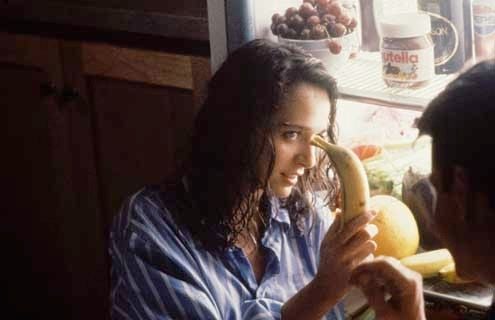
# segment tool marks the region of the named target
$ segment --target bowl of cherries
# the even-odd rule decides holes
[[[298,46],[322,61],[329,72],[333,74],[345,64],[352,53],[353,47],[357,45],[357,39],[356,28],[358,24],[357,20],[350,9],[343,5],[340,0],[304,0],[300,7],[288,7],[283,14],[278,13],[272,14],[271,32],[278,37],[279,42]]]

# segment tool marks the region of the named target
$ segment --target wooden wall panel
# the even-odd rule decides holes
[[[183,149],[179,142],[183,142],[193,121],[191,113],[193,106],[193,97],[190,91],[167,87],[156,87],[140,84],[101,78],[90,78],[90,92],[94,103],[95,123],[95,132],[97,143],[97,153],[101,185],[108,225],[117,211],[125,197],[136,191],[146,184],[151,183],[158,183],[163,178],[171,174],[176,170],[177,154],[177,149]]]
[[[71,97],[64,95],[60,101],[60,107],[69,119],[70,145],[68,152],[72,169],[73,193],[75,209],[71,214],[66,216],[64,223],[65,242],[73,249],[66,253],[67,263],[70,269],[72,289],[71,293],[74,303],[74,312],[73,319],[107,319],[109,302],[109,272],[107,262],[107,250],[106,231],[99,198],[98,179],[95,160],[95,143],[90,102],[88,96],[82,65],[82,51],[80,42],[60,41],[60,47],[64,65],[64,90],[70,90],[77,94]]]
[[[65,255],[68,244],[64,238],[64,216],[74,213],[70,158],[68,151],[68,141],[66,116],[58,110],[55,97],[40,97],[40,86],[50,80],[46,76],[48,72],[35,68],[0,63],[0,108],[5,112],[7,135],[2,135],[2,145],[5,149],[2,156],[2,182],[7,188],[3,194],[1,235],[5,250],[4,255],[9,258],[2,265],[2,284],[7,293],[6,312],[14,319],[32,319],[42,317],[65,318],[70,317],[71,301],[70,273],[65,260]]]
[[[18,35],[4,32],[0,32],[0,62],[28,67],[34,67],[45,74],[45,82],[51,82],[56,86],[60,87],[62,83],[62,70],[60,53],[57,39],[43,38],[35,36],[25,35]]]
[[[25,297],[39,296],[39,301],[32,301],[33,313],[40,309],[40,316],[50,314],[49,310],[70,319],[108,319],[109,290],[108,230],[112,219],[125,198],[146,184],[157,183],[176,171],[188,148],[188,139],[194,119],[206,95],[206,84],[210,76],[209,58],[171,54],[163,52],[114,46],[108,44],[61,40],[31,36],[0,33],[0,67],[1,85],[0,107],[7,110],[8,143],[9,153],[4,168],[13,189],[9,197],[13,202],[5,209],[12,218],[10,224],[12,237],[28,232],[29,236],[19,248],[25,247],[28,256],[18,259],[27,263],[26,268],[38,272],[26,281],[37,279],[36,287]],[[40,86],[53,84],[56,91],[51,97],[42,98]],[[23,291],[11,294],[21,308]],[[68,90],[76,95],[72,97],[62,94]],[[58,302],[67,307],[57,309]]]
[[[209,58],[201,57],[191,57],[191,63],[193,82],[194,109],[194,114],[198,112],[207,94],[207,88],[208,82],[211,77],[211,66]]]
[[[64,60],[66,85],[75,88],[89,107],[92,122],[94,154],[97,172],[103,240],[102,248],[107,249],[109,229],[113,218],[118,211],[124,199],[147,184],[158,183],[164,178],[175,173],[188,149],[188,140],[194,117],[199,109],[206,93],[206,84],[210,76],[209,58],[179,55],[147,50],[120,47],[97,43],[72,43],[63,41],[62,49]],[[110,262],[107,255],[104,270],[107,277],[99,289],[108,290],[108,273]],[[76,102],[73,110],[79,109]],[[79,60],[81,65],[75,68]]]
[[[174,87],[192,90],[193,86],[191,59],[189,56],[177,55],[159,52],[138,49],[122,48],[104,44],[92,44],[87,43],[83,45],[83,66],[85,74],[121,79],[157,85]]]

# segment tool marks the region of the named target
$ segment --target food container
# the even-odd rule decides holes
[[[341,53],[335,54],[331,53],[328,46],[330,39],[312,40],[301,40],[289,39],[278,37],[278,41],[282,43],[295,45],[303,49],[315,57],[321,60],[329,72],[329,73],[333,75],[344,66],[349,59],[356,40],[355,31],[353,32],[338,38],[332,38],[332,41],[338,42],[342,47]]]
[[[495,58],[495,0],[475,0],[473,3],[474,36],[476,55],[477,62],[478,61],[491,58]]]
[[[434,55],[434,48],[430,33],[431,31],[430,18],[427,14],[413,13],[405,13],[403,14],[398,14],[383,18],[380,24],[382,37],[381,44],[381,50],[383,66],[382,74],[384,82],[390,87],[411,88],[419,88],[423,87],[429,83],[435,74]]]

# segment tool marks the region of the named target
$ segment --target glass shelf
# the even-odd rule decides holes
[[[442,75],[436,75],[432,81],[428,86],[418,89],[391,88],[386,85],[382,79],[381,75],[382,61],[379,53],[360,52],[357,57],[351,59],[337,72],[335,76],[337,80],[341,98],[349,100],[357,100],[361,102],[399,108],[410,109],[417,111],[422,111],[427,104],[439,93],[444,89],[447,84],[455,78],[458,74]]]

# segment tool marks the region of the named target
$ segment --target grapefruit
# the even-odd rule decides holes
[[[394,197],[387,195],[377,195],[370,198],[370,209],[376,211],[377,215],[372,223],[376,225],[379,231],[373,239],[377,244],[377,248],[374,254],[376,256],[382,255],[394,257],[400,259],[415,254],[419,245],[419,233],[416,221],[410,209],[401,201]]]

